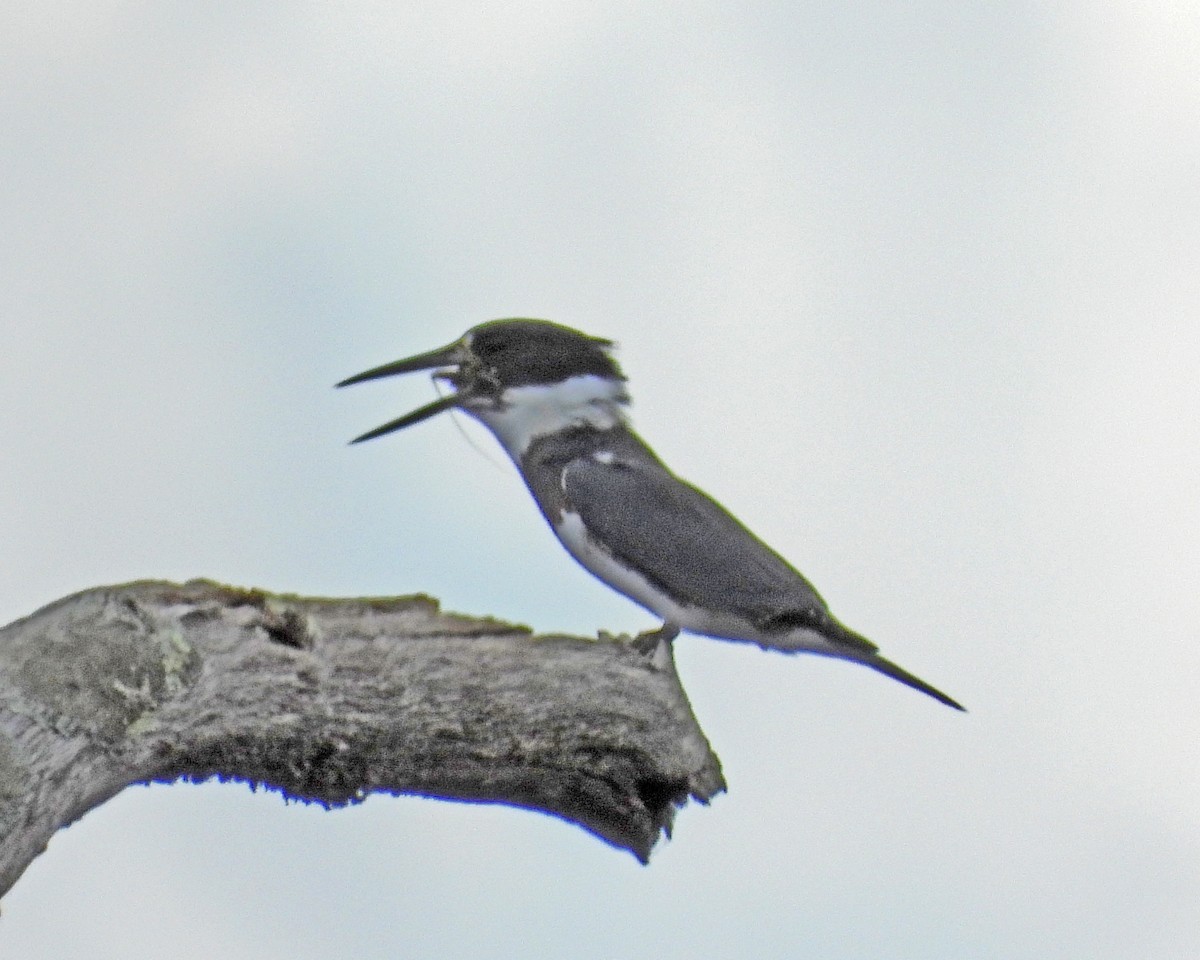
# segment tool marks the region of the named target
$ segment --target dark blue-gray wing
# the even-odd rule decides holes
[[[674,477],[658,464],[614,460],[608,464],[589,456],[570,461],[561,477],[567,509],[578,514],[589,535],[617,558],[632,563],[650,582],[685,605],[716,608],[745,617],[764,632],[764,645],[787,650],[798,649],[785,643],[777,646],[768,640],[776,631],[782,637],[795,627],[810,628],[843,649],[843,654],[961,711],[963,707],[947,695],[877,653],[874,644],[837,622],[812,586],[782,558],[751,533],[721,505],[696,488]]]
[[[618,460],[606,463],[589,456],[569,462],[561,479],[569,510],[577,513],[591,536],[620,560],[634,560],[639,571],[652,583],[685,605],[714,606],[745,617],[768,630],[824,619],[828,609],[813,587],[793,568],[708,495],[656,465]]]

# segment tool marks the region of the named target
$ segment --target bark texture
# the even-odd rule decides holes
[[[705,803],[724,788],[720,765],[693,716],[666,643],[648,659],[621,642],[533,635],[524,627],[442,613],[430,598],[321,599],[276,595],[200,581],[177,584],[150,581],[89,590],[64,599],[0,630],[0,895],[6,892],[57,831],[133,782],[234,778],[279,789],[290,797],[337,807],[380,791],[509,804],[559,815],[644,860],[689,797]]]

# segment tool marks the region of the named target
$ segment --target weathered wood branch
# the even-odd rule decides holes
[[[706,802],[724,788],[720,767],[690,709],[666,644],[649,660],[621,642],[531,635],[526,628],[444,613],[429,598],[321,599],[282,596],[193,580],[185,584],[142,582],[76,593],[0,630],[0,895],[7,891],[55,832],[134,782],[234,778],[279,789],[290,797],[338,807],[379,791],[502,803],[544,811],[573,822],[644,860],[688,797]]]

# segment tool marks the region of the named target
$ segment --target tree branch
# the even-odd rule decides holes
[[[562,816],[646,862],[651,848],[689,797],[705,803],[724,788],[720,767],[688,705],[666,643],[648,660],[621,642],[533,635],[524,627],[442,613],[430,598],[322,599],[275,595],[199,581],[177,584],[148,581],[84,591],[0,630],[0,895],[7,891],[54,833],[133,782],[218,779],[242,779],[331,807],[356,802],[375,792],[504,803]]]

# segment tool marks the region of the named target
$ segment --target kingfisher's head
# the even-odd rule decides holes
[[[628,402],[622,370],[612,356],[613,342],[544,320],[517,318],[489,321],[472,328],[458,340],[441,348],[364,371],[339,383],[338,387],[432,368],[434,379],[448,382],[455,391],[423,407],[357,437],[353,442],[372,439],[407,427],[449,409],[459,408],[487,424],[512,453],[521,453],[533,437],[582,423],[605,429],[621,421],[619,407]]]

